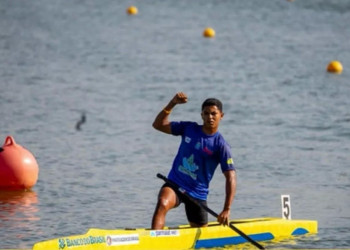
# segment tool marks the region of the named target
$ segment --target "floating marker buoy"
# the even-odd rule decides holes
[[[203,32],[203,36],[206,37],[210,38],[215,37],[215,30],[209,27],[207,27]]]
[[[343,68],[342,64],[338,61],[331,61],[328,66],[327,69],[327,71],[331,73],[336,73],[338,74],[342,73]]]
[[[38,178],[39,168],[35,158],[29,151],[20,145],[16,144],[15,140],[10,136],[8,136],[5,141],[4,145],[0,149],[0,189],[13,190],[29,189],[35,185]]]
[[[131,6],[127,8],[127,13],[130,15],[136,15],[138,13],[138,9],[134,6]]]

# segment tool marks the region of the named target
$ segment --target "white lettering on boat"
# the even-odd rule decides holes
[[[178,236],[180,235],[180,231],[178,230],[153,230],[155,231],[150,231],[150,236],[153,237],[165,237]]]
[[[124,235],[110,235],[106,236],[106,241],[107,245],[111,246],[116,245],[121,245],[138,244],[139,242],[139,235],[137,234],[128,234]]]

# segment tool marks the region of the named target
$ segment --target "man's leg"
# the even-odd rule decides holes
[[[163,186],[160,191],[158,196],[158,200],[154,213],[152,221],[152,229],[163,229],[165,224],[165,217],[168,211],[178,205],[178,199],[176,194],[174,190],[167,186]]]

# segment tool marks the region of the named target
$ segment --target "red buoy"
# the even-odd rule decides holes
[[[38,178],[39,168],[35,158],[29,151],[20,145],[16,143],[13,137],[7,136],[4,144],[0,149],[0,189],[13,190],[29,189],[35,185]]]

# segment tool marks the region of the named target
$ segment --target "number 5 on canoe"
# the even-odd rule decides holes
[[[281,199],[282,213],[282,218],[284,219],[291,220],[291,208],[290,195],[281,195]]]

